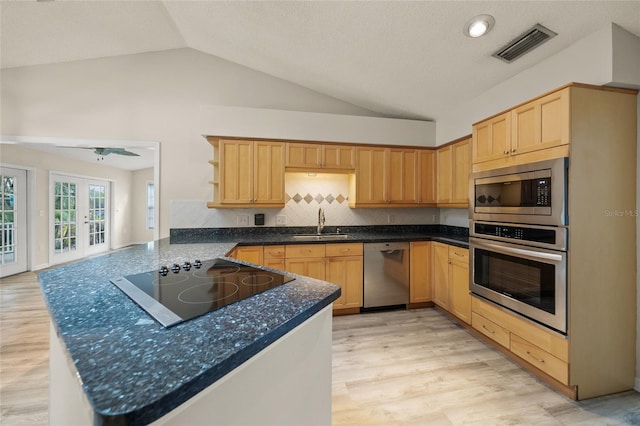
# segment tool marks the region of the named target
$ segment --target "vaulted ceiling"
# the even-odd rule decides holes
[[[383,116],[436,120],[442,112],[483,92],[613,22],[640,37],[640,1],[256,1],[26,1],[1,1],[0,62],[2,69],[189,47],[292,82],[372,111]],[[494,58],[491,54],[538,22],[559,34],[555,37],[510,65]],[[484,37],[473,39],[463,35],[463,25],[478,13],[495,16],[495,28]]]

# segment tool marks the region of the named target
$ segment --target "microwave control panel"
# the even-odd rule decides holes
[[[550,206],[551,196],[551,178],[545,178],[543,179],[538,179],[536,186],[536,194],[537,198],[536,201],[536,205],[541,206]]]

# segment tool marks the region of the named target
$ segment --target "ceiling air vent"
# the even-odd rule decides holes
[[[519,36],[493,54],[492,56],[502,60],[508,63],[512,62],[521,56],[529,52],[558,34],[539,24],[537,24]]]

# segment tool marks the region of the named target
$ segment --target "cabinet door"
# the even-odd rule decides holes
[[[295,258],[293,259],[286,259],[285,262],[286,271],[318,279],[325,280],[325,258]]]
[[[469,185],[470,159],[470,140],[466,140],[452,145],[452,159],[453,163],[452,184],[452,192],[451,203],[468,205]]]
[[[404,204],[411,204],[417,202],[417,183],[418,157],[416,149],[399,149],[389,148],[388,188],[389,188],[387,200],[391,203]]]
[[[512,110],[512,139],[511,154],[513,155],[540,150],[569,143],[569,93],[568,88],[535,100]]]
[[[286,148],[286,167],[295,167],[309,169],[321,168],[322,164],[321,152],[322,150],[322,145],[318,144],[296,143],[287,143]]]
[[[357,308],[362,306],[363,292],[363,260],[362,256],[348,256],[344,257],[332,257],[327,259],[325,280],[336,284],[341,287],[341,296],[333,303],[333,309]]]
[[[355,190],[356,203],[367,204],[384,204],[387,200],[386,180],[387,170],[387,149],[383,148],[359,147],[356,150],[357,160]]]
[[[432,286],[432,242],[424,241],[426,242],[410,242],[410,302],[415,303],[428,302],[432,300],[432,295],[433,291]]]
[[[471,325],[471,297],[469,291],[469,263],[468,250],[456,247],[449,247],[449,275],[450,297],[449,306],[450,312],[465,322]]]
[[[432,150],[418,150],[418,202],[421,204],[435,204],[437,191],[436,186],[436,151]]]
[[[264,247],[264,260],[263,265],[267,267],[279,270],[285,270],[285,245],[268,245]]]
[[[449,310],[449,253],[448,246],[442,243],[434,242],[433,245],[433,264],[434,270],[433,293],[433,302],[443,308]]]
[[[338,169],[351,170],[355,168],[355,149],[353,146],[337,145],[324,145],[322,153],[322,167],[330,169]]]
[[[437,150],[437,177],[438,175],[437,184],[437,203],[451,203],[452,181],[452,145],[447,146]]]
[[[259,265],[263,265],[263,246],[241,246],[235,248],[233,256],[236,259],[255,264]]]
[[[509,154],[511,147],[511,113],[507,112],[497,116],[486,120],[473,126],[472,141],[472,161],[474,164],[505,157]]]
[[[284,168],[285,144],[281,142],[272,142],[256,141],[254,144],[254,180],[253,184],[254,192],[254,203],[259,204],[284,204],[285,191],[284,186]]]
[[[253,200],[253,141],[225,140],[221,140],[219,144],[221,165],[220,188],[220,202],[223,204],[227,203],[238,204],[250,204]]]

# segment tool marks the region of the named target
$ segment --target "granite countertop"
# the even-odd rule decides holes
[[[339,287],[327,282],[300,276],[291,282],[169,328],[164,328],[111,283],[110,279],[157,269],[161,265],[199,258],[205,260],[224,256],[237,245],[238,240],[212,243],[170,244],[168,238],[155,242],[136,246],[40,273],[39,278],[52,321],[79,373],[85,394],[94,410],[96,423],[146,424],[166,414],[234,369],[339,297]]]
[[[316,227],[256,227],[234,228],[216,228],[170,229],[170,240],[172,244],[179,244],[197,242],[233,242],[242,245],[310,244],[316,244],[356,242],[368,243],[373,242],[422,241],[438,241],[448,244],[468,248],[468,228],[440,225],[398,225],[394,226],[364,226],[340,227],[340,233],[348,237],[336,240],[327,238],[316,240],[300,240],[293,237],[302,234],[307,235],[316,233]],[[326,227],[322,234],[326,236],[332,236],[337,234],[337,227]]]

